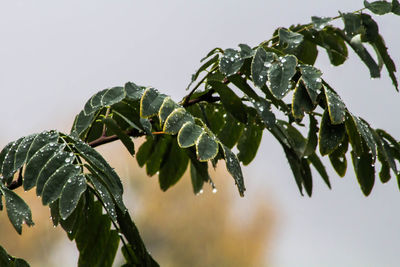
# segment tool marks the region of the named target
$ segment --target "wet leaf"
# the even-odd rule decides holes
[[[218,134],[217,136],[220,141],[226,146],[229,148],[233,148],[233,147],[237,142],[240,137],[244,127],[244,124],[241,123],[236,120],[232,115],[228,114],[226,114],[225,118],[225,122],[222,129],[221,130]]]
[[[329,156],[330,161],[335,170],[340,177],[344,177],[345,174],[347,169],[347,164],[346,153],[348,149],[348,138],[347,135],[339,145],[338,148],[333,151]]]
[[[304,83],[306,89],[313,104],[316,105],[317,103],[317,98],[322,86],[321,71],[316,68],[312,66],[306,65],[300,65],[299,67],[302,75],[301,79]]]
[[[362,191],[365,196],[368,196],[372,190],[373,186],[374,186],[375,176],[375,171],[372,157],[368,153],[364,153],[360,155],[358,155],[353,151],[351,151],[351,153],[353,164],[357,179],[360,185]]]
[[[266,100],[262,98],[261,97],[258,101],[254,101],[252,102],[258,114],[261,118],[263,123],[265,124],[267,128],[271,128],[275,125],[276,119],[275,115],[274,114],[271,110],[271,106],[269,102]]]
[[[158,113],[161,126],[162,125],[163,125],[168,116],[172,113],[172,111],[180,107],[178,104],[173,101],[170,97],[166,97],[163,102],[160,108]]]
[[[145,90],[144,88],[140,87],[135,84],[131,82],[127,82],[125,85],[125,90],[127,98],[128,98],[131,100],[140,100]]]
[[[78,175],[71,178],[64,186],[62,190],[59,202],[59,211],[62,219],[64,220],[74,211],[77,206],[82,194],[85,192],[87,187],[85,177],[82,175]]]
[[[185,123],[190,122],[194,123],[194,118],[183,108],[178,108],[171,112],[170,114],[166,119],[164,124],[163,131],[168,134],[174,135],[177,134],[182,127]]]
[[[217,142],[214,137],[209,136],[206,132],[202,132],[198,139],[196,143],[196,147],[197,157],[199,161],[204,162],[202,161],[207,161],[212,159],[217,155],[219,147]]]
[[[322,17],[312,16],[311,19],[312,19],[313,27],[317,30],[321,30],[327,26],[332,19],[331,17]]]
[[[150,156],[146,162],[146,171],[147,175],[152,176],[157,173],[160,169],[163,160],[166,154],[172,138],[169,136],[163,136],[158,138],[154,141],[154,142],[152,151]]]
[[[302,81],[300,79],[297,83],[293,96],[292,101],[292,113],[294,117],[294,118],[299,119],[301,120],[304,116],[304,112],[308,113],[312,111],[314,108],[314,106],[304,85]]]
[[[303,35],[298,33],[287,30],[283,28],[280,28],[278,32],[279,36],[279,44],[284,47],[286,51],[290,51],[298,47],[303,40]]]
[[[344,122],[345,121],[346,107],[344,103],[341,99],[339,95],[338,95],[330,88],[326,86],[324,86],[325,95],[326,97],[326,101],[328,105],[329,116],[332,124],[340,124]]]
[[[133,140],[132,142],[131,137],[126,134],[119,126],[116,121],[111,118],[106,118],[101,121],[108,127],[108,129],[118,137],[127,149],[132,156],[135,154],[135,150]]]
[[[112,87],[114,88],[107,89],[103,95],[102,96],[101,101],[101,105],[104,106],[110,106],[114,104],[119,102],[124,99],[126,95],[125,91],[123,87]]]
[[[251,72],[254,85],[260,88],[264,86],[267,80],[267,76],[268,70],[272,65],[272,64],[277,58],[275,54],[271,52],[266,52],[264,48],[263,47],[259,47],[256,51],[251,64]]]
[[[309,115],[309,130],[308,135],[306,141],[306,145],[304,149],[303,156],[308,156],[312,155],[315,151],[318,143],[318,138],[317,134],[319,129],[318,130],[317,124],[317,120],[311,115]]]
[[[237,147],[239,151],[238,158],[244,165],[248,165],[255,157],[257,153],[261,140],[263,131],[262,132],[262,128],[257,125],[255,121],[252,121],[245,127],[238,141]]]
[[[190,83],[187,87],[187,91],[193,83],[199,76],[199,75],[209,67],[218,61],[219,57],[219,55],[216,55],[210,59],[203,64],[197,71],[196,73],[192,75],[192,78]]]
[[[331,189],[331,185],[329,179],[329,177],[326,171],[325,167],[322,163],[319,157],[314,153],[308,157],[308,161],[313,165],[318,172],[329,189]]]
[[[143,167],[145,163],[146,163],[150,156],[152,151],[153,145],[154,142],[153,137],[146,137],[146,141],[141,145],[136,154],[136,159],[140,167]]]
[[[240,196],[244,197],[244,193],[245,189],[243,176],[240,165],[239,161],[236,156],[229,148],[222,144],[221,145],[224,154],[224,158],[226,163],[226,167],[228,171],[233,177],[235,181],[235,183],[238,189]]]
[[[157,114],[158,114],[160,108],[166,96],[167,95],[161,94],[155,89],[153,88],[147,88],[144,92],[140,102],[140,116],[146,118],[153,116]]]
[[[397,15],[400,15],[400,4],[398,0],[392,0],[392,8],[391,12]]]
[[[253,56],[255,53],[255,52],[251,47],[246,44],[240,44],[238,45],[240,49],[240,54],[241,58],[245,59],[253,57]]]
[[[5,187],[1,186],[0,190],[4,196],[6,204],[6,208],[8,216],[10,220],[16,231],[20,234],[22,233],[22,226],[25,222],[29,226],[33,226],[34,224],[32,220],[32,216],[31,211],[28,205],[14,192]]]
[[[257,94],[250,86],[247,82],[246,79],[238,75],[233,75],[229,77],[228,80],[244,93],[246,95],[252,98],[253,99],[258,100],[259,98]]]
[[[269,83],[268,85],[273,95],[278,99],[282,99],[287,93],[290,89],[289,87],[290,83],[289,82],[296,72],[297,60],[293,55],[288,55],[281,58],[279,62],[273,64],[268,71],[268,75]]]
[[[180,147],[185,148],[195,145],[198,139],[203,132],[202,128],[199,126],[191,122],[186,122],[180,130],[177,137],[178,143]]]
[[[241,57],[240,52],[239,52],[233,49],[226,49],[223,56],[220,60],[219,65],[220,70],[224,75],[229,76],[235,74],[239,71],[242,66],[245,60]]]
[[[344,124],[339,124],[335,125],[331,123],[329,116],[327,111],[325,111],[322,118],[321,123],[319,134],[319,148],[321,155],[325,155],[329,154],[335,150],[339,145],[345,136],[346,134],[346,129]]]

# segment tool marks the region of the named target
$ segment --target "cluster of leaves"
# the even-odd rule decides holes
[[[123,188],[119,177],[94,147],[117,140],[122,142],[131,155],[135,155],[139,165],[151,176],[158,174],[160,188],[165,191],[180,180],[189,165],[194,193],[200,193],[205,182],[215,186],[208,172],[208,160],[215,167],[220,159],[224,159],[227,169],[233,177],[241,196],[245,189],[240,163],[247,166],[256,155],[264,130],[270,132],[282,146],[301,194],[305,191],[311,197],[313,184],[311,166],[315,168],[330,189],[330,180],[319,156],[327,156],[339,176],[344,176],[347,169],[347,152],[351,146],[350,156],[363,194],[369,195],[375,182],[375,162],[380,161],[379,177],[383,183],[389,181],[392,171],[400,180],[400,175],[396,162],[400,163],[400,143],[382,129],[374,129],[363,119],[351,113],[334,89],[323,79],[321,71],[314,66],[320,48],[325,49],[332,64],[336,66],[344,64],[350,47],[368,67],[371,77],[379,77],[384,65],[397,91],[396,68],[379,33],[378,26],[371,16],[361,11],[345,13],[333,18],[312,17],[312,23],[277,29],[272,38],[255,47],[240,44],[238,49],[214,49],[202,60],[203,64],[193,76],[188,88],[192,91],[179,103],[150,87],[142,87],[129,82],[123,86],[102,90],[90,98],[76,117],[70,134],[48,131],[21,138],[8,144],[0,153],[0,211],[3,207],[2,197],[4,196],[8,215],[17,232],[21,233],[23,224],[34,225],[28,205],[12,190],[22,185],[26,191],[36,186],[36,192],[44,205],[49,205],[54,225],[61,225],[70,239],[75,241],[80,252],[79,266],[111,266],[120,240],[124,242],[122,251],[126,257],[126,266],[158,266],[147,252],[142,240],[122,201]],[[365,2],[365,8],[377,14],[393,13],[400,15],[399,1],[390,3],[385,1]],[[131,138],[145,136],[146,140],[135,154],[135,146]],[[332,26],[330,22],[340,18],[344,21],[344,29]],[[18,261],[2,252],[8,267]],[[372,46],[376,54],[376,61],[367,49],[367,45]],[[308,130],[307,136],[303,137],[304,130]]]

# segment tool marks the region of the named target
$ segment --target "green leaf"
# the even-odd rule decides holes
[[[254,56],[255,52],[251,47],[246,44],[239,44],[240,52],[241,58],[245,59],[250,58]]]
[[[347,13],[342,13],[341,16],[344,22],[346,34],[350,39],[355,36],[361,33],[363,33],[363,28],[362,24],[361,17],[359,14]]]
[[[226,163],[226,167],[228,171],[233,177],[235,181],[235,183],[238,189],[240,196],[244,197],[244,193],[245,189],[243,176],[240,165],[239,161],[236,156],[229,148],[222,144],[221,143],[221,147],[222,149],[224,154],[224,158]]]
[[[190,168],[191,180],[194,193],[197,194],[202,190],[204,182],[206,182],[210,180],[210,178],[208,172],[208,164],[205,162],[200,162],[196,160],[191,159],[190,164]]]
[[[59,211],[62,219],[64,220],[70,216],[77,206],[82,194],[86,191],[87,187],[85,177],[82,175],[78,175],[69,179],[67,183],[63,187],[60,198],[59,203]]]
[[[20,234],[22,233],[22,224],[27,223],[25,224],[29,226],[33,226],[34,224],[32,220],[32,216],[31,211],[28,205],[14,192],[1,185],[0,190],[4,196],[6,204],[6,208],[9,219],[16,231]]]
[[[145,90],[144,88],[140,87],[135,84],[131,82],[127,82],[124,87],[126,94],[126,95],[128,99],[136,101],[136,100],[140,100]]]
[[[317,40],[319,45],[325,48],[328,55],[331,63],[335,66],[342,65],[347,58],[348,54],[348,50],[344,40],[339,29],[337,29],[330,27],[326,27],[323,31],[319,32]]]
[[[293,174],[300,193],[303,197],[303,173],[301,161],[293,150],[284,145],[283,144],[284,151],[287,158]]]
[[[397,15],[400,15],[400,4],[398,0],[392,0],[392,8],[391,12]]]
[[[322,86],[321,71],[316,68],[312,66],[306,65],[300,65],[299,67],[302,75],[301,79],[304,83],[306,89],[313,104],[315,105],[318,103],[317,98]]]
[[[362,143],[362,139],[358,131],[357,126],[354,119],[353,120],[353,115],[349,112],[347,112],[347,115],[345,123],[346,129],[347,134],[349,138],[349,141],[355,153],[359,155],[363,153]]]
[[[392,59],[388,53],[387,48],[383,39],[381,35],[377,35],[376,39],[373,45],[375,47],[383,61],[391,79],[393,84],[395,87],[397,91],[399,91],[397,78],[396,77],[394,73],[396,72],[396,68],[395,64]]]
[[[18,258],[13,257],[7,253],[5,249],[4,248],[0,246],[0,266],[5,267],[29,267],[29,265],[25,260]]]
[[[209,67],[218,61],[219,57],[219,55],[215,55],[215,56],[207,61],[198,69],[196,73],[192,75],[192,77],[191,81],[187,87],[186,90],[188,90],[193,83],[203,71],[204,71]]]
[[[109,118],[105,118],[101,121],[108,127],[108,129],[118,137],[127,149],[132,156],[136,153],[135,152],[134,144],[131,139],[119,126],[114,119],[107,117]]]
[[[223,56],[220,60],[219,65],[220,70],[224,75],[229,76],[235,74],[239,71],[242,66],[245,60],[241,57],[240,52],[239,52],[233,49],[226,49]]]
[[[207,161],[212,159],[217,155],[219,147],[217,142],[215,138],[210,136],[205,132],[203,132],[199,137],[196,143],[196,147],[197,157],[199,161],[204,162],[202,161]]]
[[[163,102],[158,113],[161,127],[162,126],[167,118],[172,112],[174,110],[180,107],[178,104],[173,101],[170,97],[166,97]]]
[[[112,87],[114,88],[107,89],[103,95],[101,99],[101,102],[102,106],[110,106],[114,104],[119,102],[124,99],[126,95],[125,91],[123,87]]]
[[[229,148],[231,148],[236,144],[239,139],[244,128],[244,124],[241,123],[236,120],[233,116],[228,113],[224,116],[225,120],[223,127],[217,136],[220,141],[226,146]]]
[[[164,158],[162,165],[159,172],[159,179],[160,187],[164,192],[170,187],[176,183],[182,176],[184,174],[188,164],[189,159],[184,150],[179,147],[177,142],[175,138],[171,142],[167,153]]]
[[[171,141],[172,137],[168,135],[164,135],[154,140],[154,142],[152,152],[146,163],[146,171],[147,175],[152,176],[157,173],[160,169],[163,159],[164,159]]]
[[[368,1],[364,0],[364,6],[372,12],[379,15],[383,15],[392,11],[392,4],[386,1],[376,1],[369,3]]]
[[[313,27],[317,30],[323,30],[332,20],[332,18],[330,17],[322,17],[312,16],[311,19],[312,19]]]
[[[14,174],[17,170],[19,168],[15,169],[14,167],[16,152],[20,144],[23,140],[23,138],[21,138],[12,143],[12,144],[8,151],[7,155],[5,157],[2,166],[2,174],[7,183],[7,184],[11,183]]]
[[[274,127],[276,120],[276,118],[274,114],[271,110],[271,106],[269,102],[266,100],[260,97],[258,101],[252,101],[253,105],[255,108],[258,114],[261,118],[263,123],[265,124],[267,128],[271,128]]]
[[[335,170],[340,177],[344,177],[345,174],[347,169],[347,164],[346,153],[348,149],[348,144],[349,140],[347,135],[339,145],[337,149],[334,150],[329,156],[330,161]]]
[[[288,52],[298,47],[303,40],[303,35],[298,33],[287,30],[283,28],[279,28],[278,32],[279,38],[279,44],[285,48],[285,51],[289,51]]]
[[[185,148],[195,145],[200,136],[203,132],[202,128],[199,126],[191,122],[186,122],[183,126],[179,132],[177,137],[178,143],[180,147]]]
[[[375,179],[375,171],[373,163],[373,158],[368,153],[364,153],[360,155],[358,155],[353,151],[351,151],[351,153],[353,164],[357,179],[360,185],[362,191],[365,196],[369,195],[373,187]]]
[[[263,47],[259,47],[256,51],[251,64],[251,74],[253,81],[254,85],[260,88],[264,86],[267,80],[267,75],[269,67],[271,67],[273,62],[277,59],[277,57],[274,53],[270,52],[266,52],[264,48]]]
[[[304,85],[302,81],[300,79],[297,83],[293,96],[292,101],[292,113],[294,117],[294,118],[299,119],[301,120],[304,116],[304,112],[308,113],[312,111],[314,108],[314,106]]]
[[[247,115],[245,107],[240,98],[226,85],[221,83],[215,82],[211,82],[209,83],[212,87],[212,88],[216,90],[219,95],[221,99],[221,101],[225,109],[230,113],[239,121],[243,123],[247,123]]]
[[[136,154],[136,159],[140,167],[143,167],[145,163],[146,163],[150,156],[152,151],[154,141],[153,137],[146,136],[146,141],[141,145]]]
[[[272,94],[278,99],[282,99],[287,93],[290,89],[289,87],[291,78],[293,77],[296,72],[297,60],[293,55],[287,55],[282,57],[279,62],[272,64],[268,71],[268,85],[271,90]]]
[[[217,48],[212,49],[205,57],[200,60],[200,62],[202,62],[211,56],[218,53],[223,53],[223,49],[217,47]]]
[[[194,119],[192,115],[189,113],[183,108],[178,108],[171,112],[170,114],[166,119],[164,124],[163,131],[168,134],[174,135],[177,134],[185,123],[190,122],[194,123]]]
[[[340,96],[329,87],[328,86],[324,86],[324,88],[326,100],[328,106],[329,116],[332,124],[340,124],[344,122],[345,121],[346,107],[344,103],[341,99]]]
[[[85,209],[85,216],[80,220],[79,227],[75,238],[77,247],[79,252],[78,266],[99,266],[105,267],[112,266],[118,248],[119,240],[118,230],[110,230],[111,222],[107,215],[102,215],[102,207],[100,202],[94,202]]]
[[[314,154],[315,151],[318,143],[318,138],[317,133],[319,129],[318,129],[317,125],[317,121],[310,113],[309,118],[309,130],[308,135],[306,141],[307,142],[305,147],[304,149],[303,156],[309,156],[313,154]]]
[[[76,133],[79,137],[83,137],[87,130],[93,122],[95,117],[95,113],[93,113],[86,115],[84,111],[82,110],[75,118],[72,129],[71,128],[71,133]]]
[[[308,161],[312,164],[321,176],[328,188],[331,189],[331,185],[329,179],[329,177],[326,171],[325,167],[322,163],[319,157],[314,153],[308,157]]]
[[[228,80],[231,82],[239,89],[245,94],[253,99],[258,100],[259,98],[257,94],[250,86],[247,82],[246,79],[238,75],[233,75],[228,78]]]
[[[339,124],[335,125],[331,123],[329,116],[327,111],[325,111],[322,118],[321,123],[319,134],[319,148],[321,155],[325,155],[329,154],[335,150],[339,145],[345,136],[346,134],[346,129],[344,124]]]
[[[237,147],[239,151],[238,158],[244,165],[248,165],[255,157],[257,153],[258,148],[260,144],[263,132],[261,126],[260,128],[253,119],[244,129],[240,138],[238,141]]]
[[[166,96],[167,95],[161,94],[155,89],[153,88],[147,88],[144,92],[140,102],[140,116],[146,118],[153,116],[157,114],[158,114],[160,108]]]
[[[358,117],[354,116],[353,115],[353,120],[354,120],[358,131],[362,138],[365,142],[367,146],[371,152],[374,160],[375,162],[376,154],[376,143],[373,135],[368,124],[362,119]]]
[[[101,100],[103,96],[107,91],[109,89],[105,89],[98,92],[89,99],[86,103],[83,110],[85,114],[87,116],[94,113],[99,110],[102,106],[102,102]]]

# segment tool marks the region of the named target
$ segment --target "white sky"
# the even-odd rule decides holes
[[[23,135],[53,128],[68,131],[73,119],[73,115],[80,111],[87,99],[98,90],[132,81],[142,85],[151,85],[179,100],[185,95],[185,88],[200,59],[211,49],[217,46],[228,48],[243,42],[253,46],[270,37],[276,27],[309,22],[312,15],[335,16],[338,11],[353,11],[362,7],[362,1],[320,1],[314,0],[292,1],[287,0],[273,1],[130,1],[126,0],[114,1],[97,0],[93,1],[15,1],[2,0],[0,4],[0,100],[2,112],[2,130],[0,134],[0,146]],[[329,192],[316,174],[314,195],[311,199],[300,197],[283,153],[276,141],[266,133],[256,161],[244,169],[249,194],[261,186],[275,199],[282,213],[281,221],[273,248],[273,266],[398,266],[398,251],[400,247],[400,195],[394,180],[385,185],[377,182],[370,198],[363,197],[350,167],[345,178],[341,179],[330,170],[333,190]],[[352,112],[367,119],[373,126],[386,129],[400,140],[399,107],[400,94],[396,93],[384,70],[382,79],[370,81],[367,70],[353,54],[346,64],[338,68],[331,67],[324,52],[320,51],[321,59],[316,64],[324,73],[324,77],[340,94]],[[377,17],[391,55],[400,68],[400,40],[398,33],[400,17],[393,15]]]

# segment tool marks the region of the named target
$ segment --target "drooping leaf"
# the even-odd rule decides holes
[[[304,112],[309,113],[307,112],[311,112],[314,108],[314,106],[307,92],[306,88],[301,80],[300,79],[297,83],[293,96],[292,101],[292,113],[294,117],[294,118],[299,119],[301,120],[304,116]]]
[[[191,81],[187,87],[187,91],[189,88],[202,72],[206,70],[209,67],[218,61],[219,57],[220,56],[216,55],[210,59],[203,64],[196,72],[196,73],[192,75],[192,77]]]
[[[360,185],[362,191],[365,196],[369,195],[373,187],[375,179],[375,169],[373,163],[373,158],[368,153],[364,153],[360,155],[358,155],[353,151],[351,151],[351,153],[353,164],[357,179]]]
[[[335,125],[331,123],[328,112],[325,111],[321,120],[319,135],[319,148],[321,155],[325,155],[329,154],[335,150],[339,145],[345,136],[346,134],[346,129],[344,124],[339,124]]]
[[[209,181],[210,178],[208,172],[208,164],[205,162],[199,162],[196,160],[191,160],[190,163],[190,168],[191,180],[193,188],[194,193],[197,194],[202,190],[204,182]]]
[[[301,79],[304,83],[306,89],[313,104],[317,104],[317,98],[322,86],[321,71],[316,68],[312,66],[306,65],[300,65],[299,67],[301,71],[302,76]]]
[[[318,138],[317,133],[319,129],[318,129],[317,125],[317,121],[314,116],[313,117],[310,113],[309,118],[309,130],[308,135],[306,141],[307,142],[305,147],[304,149],[303,156],[309,156],[315,153],[316,148],[318,143]]]
[[[169,136],[160,136],[160,137],[154,140],[153,147],[151,154],[146,162],[146,171],[147,175],[152,176],[157,173],[160,169],[163,159],[167,153],[168,148],[172,138]]]
[[[176,183],[182,176],[187,168],[188,163],[189,159],[187,155],[184,150],[179,147],[177,142],[174,137],[171,142],[159,172],[159,178],[160,188],[165,191],[170,187]]]
[[[251,64],[251,72],[254,85],[260,88],[264,86],[267,80],[267,75],[269,67],[271,67],[273,62],[277,59],[276,55],[274,53],[270,52],[266,52],[264,48],[263,47],[259,47],[256,51]]]
[[[220,70],[224,75],[229,76],[234,74],[238,72],[242,66],[244,62],[244,60],[241,56],[240,52],[233,49],[226,49],[223,56],[220,60],[219,65]]]
[[[368,124],[362,119],[356,116],[352,116],[355,123],[358,131],[362,138],[365,142],[367,146],[371,152],[373,157],[373,161],[375,161],[376,155],[376,143],[374,139],[374,137],[370,129]]]
[[[375,1],[371,2],[371,3],[365,0],[364,1],[364,6],[372,12],[379,15],[383,15],[392,11],[392,4],[386,1]]]
[[[213,89],[215,89],[220,96],[221,100],[222,103],[225,109],[230,113],[238,120],[243,123],[247,123],[247,115],[245,111],[245,107],[240,98],[226,85],[222,83],[214,82],[210,82],[209,84],[211,85]]]
[[[256,53],[255,52],[251,47],[246,44],[240,44],[238,45],[240,49],[240,54],[241,58],[243,58],[244,59],[254,57],[252,56]]]
[[[250,86],[247,82],[246,79],[238,75],[233,75],[228,78],[228,80],[231,82],[245,94],[253,99],[258,100],[259,98],[259,96],[257,94]]]
[[[59,202],[59,211],[62,219],[65,220],[74,211],[77,206],[82,194],[85,192],[87,187],[85,177],[82,175],[78,175],[71,178],[64,186],[62,190],[61,195]]]
[[[383,39],[381,35],[377,35],[376,39],[373,45],[379,53],[379,54],[383,61],[391,79],[393,84],[395,87],[397,91],[399,91],[397,78],[396,77],[394,73],[396,72],[396,67],[392,59],[388,53],[387,48]]]
[[[342,142],[339,145],[329,156],[330,161],[335,170],[340,177],[344,177],[345,174],[347,169],[347,164],[346,153],[348,149],[348,145],[349,141],[347,135],[346,135]]]
[[[345,28],[346,35],[351,39],[353,37],[363,32],[361,17],[359,14],[349,13],[342,13],[341,16],[343,20]]]
[[[332,124],[341,124],[344,122],[346,113],[346,107],[344,103],[341,99],[339,95],[336,94],[332,89],[327,86],[324,86],[324,90],[326,98],[326,101],[328,106],[329,116]]]
[[[244,128],[244,124],[241,123],[236,120],[232,115],[228,114],[227,113],[225,117],[224,115],[225,122],[222,129],[220,131],[217,136],[220,141],[226,146],[229,148],[233,148],[233,147],[237,142],[239,139]]]
[[[28,205],[14,192],[8,189],[8,188],[1,185],[0,190],[5,199],[7,213],[10,221],[15,229],[19,234],[22,234],[22,226],[24,223],[29,226],[33,226],[34,224],[32,220],[32,216],[31,211]]]
[[[245,189],[243,176],[239,161],[236,156],[229,148],[222,144],[220,144],[224,154],[224,158],[226,163],[226,167],[228,171],[233,177],[234,179],[240,195],[241,195],[243,198]]]
[[[110,130],[115,134],[116,134],[121,141],[127,149],[131,155],[134,155],[135,154],[135,150],[133,140],[132,142],[131,137],[122,130],[116,122],[116,121],[111,118],[106,118],[102,120],[103,122],[108,128]]]
[[[286,55],[280,59],[280,61],[275,63],[269,68],[268,73],[268,85],[273,95],[278,99],[282,99],[287,93],[290,89],[289,87],[290,83],[289,82],[296,72],[297,61],[296,57],[290,55]]]
[[[261,97],[258,101],[254,101],[252,102],[258,114],[261,118],[263,123],[265,124],[267,128],[271,128],[275,125],[276,119],[276,118],[274,114],[271,110],[271,106],[269,102],[266,100],[262,98]]]
[[[313,165],[318,172],[329,189],[331,189],[331,185],[329,179],[329,177],[326,171],[325,167],[322,163],[319,157],[314,153],[308,157],[308,161]]]
[[[398,0],[392,0],[392,8],[391,12],[397,15],[400,15],[400,4]]]
[[[255,121],[251,121],[243,130],[242,134],[238,141],[237,147],[239,151],[238,155],[238,159],[245,165],[247,165],[253,160],[257,153],[258,148],[260,144],[263,132],[261,127],[256,124]]]
[[[0,247],[0,266],[5,267],[29,267],[29,264],[24,260],[20,258],[16,258],[8,254],[5,249],[1,246]]]
[[[153,137],[146,137],[146,141],[141,145],[136,154],[136,159],[140,167],[143,167],[144,165],[147,161],[151,154],[153,146],[153,141],[154,143]]]
[[[322,31],[320,31],[316,39],[311,39],[317,41],[318,45],[319,45],[325,48],[328,55],[331,63],[335,66],[342,65],[347,58],[348,54],[348,50],[344,40],[340,33],[341,31],[337,29],[328,26]]]
[[[295,152],[288,147],[284,145],[283,144],[284,151],[287,158],[293,174],[300,193],[303,197],[303,175],[302,166],[300,160],[297,156]]]
[[[353,115],[349,112],[347,112],[346,120],[345,121],[346,131],[349,138],[349,141],[353,149],[357,155],[359,155],[363,153],[362,142],[362,140],[357,128],[357,126],[354,119],[353,120]]]

